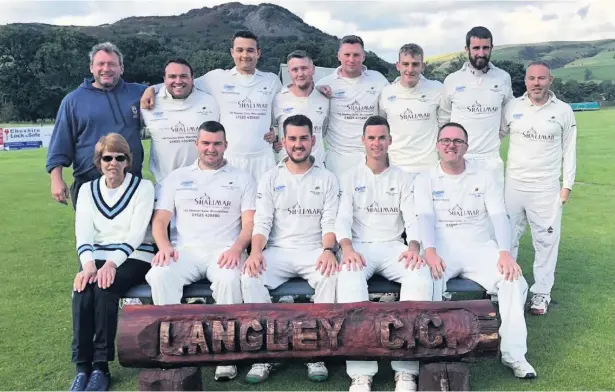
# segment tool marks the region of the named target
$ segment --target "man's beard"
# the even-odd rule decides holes
[[[113,81],[109,83],[110,82],[102,82],[102,78],[100,76],[99,78],[95,78],[95,79],[99,84],[101,86],[104,88],[112,88],[116,86],[119,81],[120,80],[115,77],[112,78]]]
[[[473,67],[478,70],[480,70],[488,66],[490,60],[490,56],[478,58],[472,58],[472,56],[469,56],[469,60],[472,66]],[[477,64],[477,60],[484,60],[484,64],[483,65],[479,65]]]
[[[289,158],[293,163],[298,164],[302,163],[306,161],[310,158],[310,154],[308,152],[304,158],[300,159],[296,159],[291,155],[293,154],[288,154]]]

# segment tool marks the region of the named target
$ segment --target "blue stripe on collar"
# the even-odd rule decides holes
[[[142,179],[133,175],[125,191],[117,202],[113,207],[109,206],[104,200],[101,190],[100,178],[91,182],[91,190],[94,202],[100,213],[108,219],[113,219],[125,209],[134,195]]]

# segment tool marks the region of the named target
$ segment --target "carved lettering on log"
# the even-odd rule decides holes
[[[316,329],[317,325],[316,320],[308,320],[304,321],[292,321],[293,329],[292,343],[295,350],[318,350],[318,337]],[[305,331],[307,329],[314,329],[310,332]]]
[[[393,315],[387,315],[380,319],[375,323],[377,324],[376,328],[380,331],[380,340],[382,347],[389,349],[397,349],[401,348],[404,344],[404,339],[398,338],[391,339],[392,337],[391,331],[391,327],[395,330],[402,328],[404,324],[401,320]]]
[[[417,319],[417,328],[419,335],[419,342],[425,347],[433,348],[437,347],[443,343],[444,339],[441,333],[440,327],[443,327],[442,319],[436,314],[432,312],[423,312]],[[430,338],[430,330],[429,325],[431,324],[438,329],[431,328],[432,333]]]
[[[247,322],[241,324],[240,329],[240,347],[241,351],[256,351],[260,350],[263,344],[263,334],[262,332],[263,328],[258,319],[252,319]],[[251,334],[251,330],[253,331]]]
[[[273,320],[267,319],[267,339],[266,341],[267,349],[271,351],[289,351],[289,346],[290,338],[288,328],[288,320],[283,321]]]
[[[193,355],[199,353],[210,353],[205,339],[205,333],[203,328],[203,324],[199,321],[193,322],[191,331],[190,335],[190,339],[188,343],[188,354]]]
[[[331,326],[330,321],[326,319],[319,319],[320,324],[324,329],[329,339],[329,344],[332,349],[338,349],[338,335],[341,329],[344,322],[344,318],[342,317],[340,318],[334,318],[334,326]]]
[[[159,345],[160,353],[164,355],[182,355],[183,353],[181,348],[173,348],[171,345],[171,322],[161,322],[160,329],[160,343]]]
[[[235,321],[233,320],[227,321],[227,325],[226,330],[221,321],[217,320],[213,320],[211,328],[212,328],[212,351],[215,353],[222,353],[222,343],[226,351],[230,352],[235,351]]]

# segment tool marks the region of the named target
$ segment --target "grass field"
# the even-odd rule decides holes
[[[553,296],[559,305],[542,318],[528,316],[528,358],[537,370],[539,378],[533,381],[519,381],[496,360],[482,360],[472,365],[471,386],[472,390],[615,390],[615,337],[615,298],[613,294],[615,221],[612,217],[615,205],[615,109],[577,114],[579,134],[577,184],[565,209],[559,262]],[[75,370],[70,362],[71,324],[70,302],[72,282],[76,269],[72,208],[54,203],[49,192],[49,180],[44,168],[45,150],[0,153],[0,197],[2,201],[0,247],[3,257],[0,268],[0,390],[67,390]],[[205,389],[210,390],[347,390],[349,383],[343,364],[330,365],[330,381],[316,385],[306,380],[304,365],[293,364],[273,373],[269,381],[259,386],[247,385],[243,379],[248,367],[240,367],[240,377],[229,383],[215,383],[211,367],[205,373]],[[112,368],[114,390],[136,390],[138,370],[121,368],[115,361]],[[390,390],[394,388],[392,371],[386,362],[382,362],[373,385],[374,390]],[[523,240],[519,259],[529,283],[533,282],[531,268],[533,253],[527,234]]]

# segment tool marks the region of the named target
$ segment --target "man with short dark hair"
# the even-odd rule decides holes
[[[486,27],[478,26],[473,28],[467,33],[465,49],[467,53],[469,61],[464,64],[461,69],[447,76],[444,82],[444,92],[442,97],[441,106],[443,113],[443,121],[450,121],[460,123],[469,131],[469,146],[466,160],[474,161],[491,172],[500,185],[503,186],[503,162],[500,156],[500,130],[504,104],[513,98],[510,74],[490,63],[493,46],[493,38],[491,33]]]
[[[400,301],[431,301],[433,297],[432,279],[428,267],[421,267],[420,246],[418,223],[414,209],[413,183],[414,177],[388,162],[388,149],[392,141],[387,120],[380,116],[372,116],[364,123],[362,139],[366,154],[366,161],[346,173],[341,180],[342,193],[336,223],[336,236],[341,247],[342,255],[337,287],[337,299],[339,303],[359,302],[369,300],[367,282],[375,273],[387,279],[401,283]],[[350,392],[370,391],[373,376],[378,372],[378,363],[374,361],[347,361],[347,372],[352,380]],[[419,363],[412,361],[392,361],[391,365],[395,373],[396,391],[411,391],[417,389],[416,378],[419,373]],[[404,245],[402,236],[405,229],[409,246]]]
[[[553,78],[549,65],[543,62],[534,62],[529,64],[526,71],[525,82],[527,91],[524,95],[511,101],[505,109],[504,120],[504,133],[510,134],[505,187],[505,198],[507,211],[510,217],[513,233],[513,256],[517,256],[520,239],[529,221],[535,254],[533,269],[535,282],[530,289],[533,294],[529,311],[537,316],[545,314],[551,301],[551,290],[554,284],[561,230],[562,208],[567,202],[575,180],[576,162],[576,143],[577,131],[575,117],[570,105],[557,99],[550,89]],[[560,186],[560,174],[564,182]]]
[[[243,302],[240,284],[240,269],[247,256],[246,249],[250,243],[255,207],[255,186],[252,178],[247,172],[233,167],[223,158],[227,145],[225,128],[217,121],[208,121],[200,126],[195,143],[198,150],[198,158],[192,165],[176,169],[163,180],[155,209],[152,226],[153,237],[159,250],[152,262],[152,268],[145,277],[151,288],[153,301],[155,305],[179,304],[183,294],[183,287],[206,277],[211,283],[212,295],[217,304],[238,304]],[[236,366],[217,366],[214,379],[237,377]],[[171,244],[167,228],[173,216],[176,220],[177,234],[177,244]]]
[[[365,157],[364,147],[361,143],[362,126],[370,116],[378,114],[378,98],[383,87],[389,84],[387,80],[379,71],[369,70],[363,65],[366,56],[363,41],[359,36],[350,35],[342,38],[338,52],[338,59],[341,65],[333,73],[317,82],[317,88],[330,98],[329,120],[325,136],[328,147],[324,165],[340,179],[345,171],[352,169],[364,161]]]
[[[47,154],[46,170],[50,173],[52,198],[61,203],[66,204],[69,197],[69,191],[62,177],[63,167],[73,166],[73,174],[74,180],[70,188],[70,197],[75,208],[80,186],[86,182],[99,178],[101,174],[93,164],[94,147],[99,138],[110,133],[118,133],[126,139],[133,155],[131,174],[141,177],[143,154],[143,147],[141,143],[141,122],[139,104],[139,98],[147,86],[124,82],[121,77],[124,71],[123,55],[115,45],[105,41],[94,46],[89,54],[92,79],[86,79],[78,88],[67,95],[62,101],[56,119]]]
[[[196,87],[208,92],[214,96],[220,111],[220,122],[227,128],[230,148],[225,155],[229,163],[238,168],[249,172],[257,182],[264,172],[276,165],[272,144],[275,139],[275,132],[271,130],[273,101],[275,96],[281,89],[281,82],[276,74],[260,71],[256,68],[261,52],[256,35],[249,31],[239,31],[234,34],[230,53],[236,66],[229,70],[215,69],[193,81]],[[144,108],[151,108],[155,100],[153,89],[149,89],[142,97],[141,103]]]
[[[434,298],[438,300],[448,280],[460,276],[475,281],[485,288],[488,294],[498,294],[501,323],[499,331],[501,338],[501,362],[512,370],[517,378],[536,378],[536,372],[526,359],[527,345],[527,329],[524,317],[524,307],[528,287],[521,270],[511,253],[511,241],[510,224],[504,203],[503,188],[496,183],[488,169],[463,159],[468,147],[467,132],[463,125],[456,123],[447,123],[439,130],[437,146],[440,158],[439,164],[417,176],[414,191],[421,241],[425,251],[424,260],[430,268],[435,283]],[[495,242],[490,232],[492,226],[494,231]]]
[[[306,280],[315,291],[314,303],[335,303],[337,261],[336,257],[335,220],[338,207],[339,189],[337,180],[333,174],[319,165],[311,155],[311,150],[315,143],[311,120],[306,116],[299,114],[287,118],[283,124],[284,136],[283,143],[288,156],[275,167],[264,174],[258,186],[251,253],[244,266],[241,281],[244,303],[264,303],[271,302],[268,289],[274,289],[296,275]],[[245,379],[252,384],[267,380],[272,366],[266,363],[253,364]],[[322,362],[308,364],[308,377],[315,381],[322,381],[328,378],[328,370]]]

